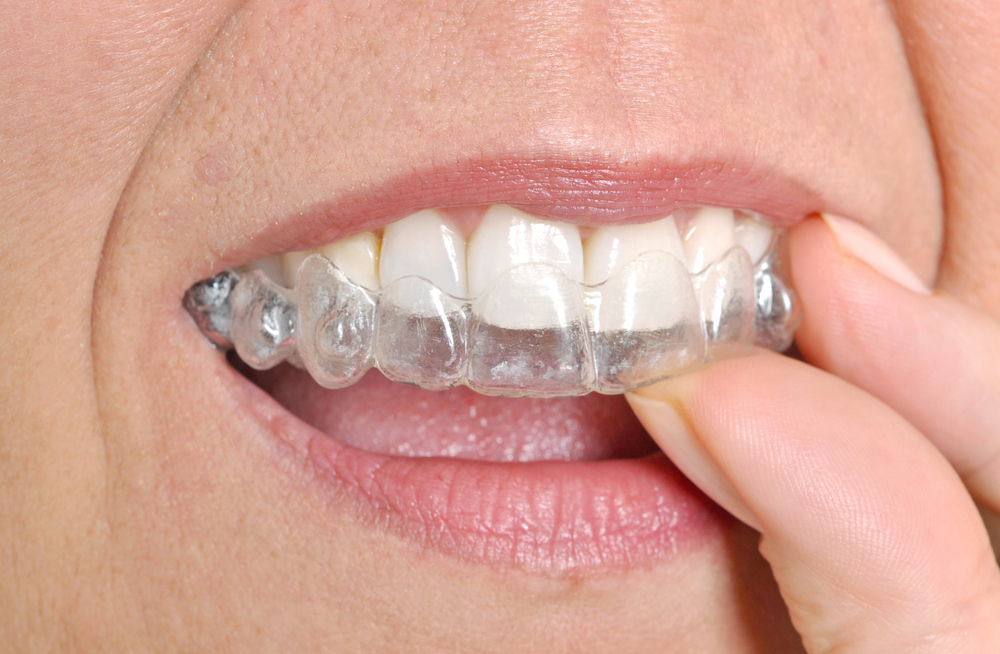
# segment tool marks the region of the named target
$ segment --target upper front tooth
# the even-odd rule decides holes
[[[424,210],[389,225],[384,230],[379,271],[382,288],[399,279],[410,276],[417,276],[425,278],[441,290],[455,297],[464,298],[468,296],[466,261],[466,244],[464,238],[434,210]]]
[[[755,265],[760,262],[770,247],[773,237],[774,230],[769,226],[751,218],[745,218],[738,223],[735,228],[735,236],[737,244],[747,251],[752,261]]]
[[[376,290],[380,288],[379,279],[380,241],[378,236],[371,232],[362,232],[319,248],[319,252],[325,256],[353,282],[371,290]]]
[[[733,210],[713,207],[703,207],[696,213],[691,226],[684,240],[684,246],[689,270],[693,273],[701,272],[710,264],[736,245],[734,218]]]
[[[647,252],[660,251],[670,254],[683,263],[685,259],[684,249],[673,216],[653,222],[622,226],[605,227],[597,229],[587,240],[584,247],[585,275],[585,284],[594,285],[605,282],[625,265]]]
[[[582,244],[578,229],[575,225],[547,221],[536,218],[506,205],[494,205],[487,210],[479,226],[470,239],[468,247],[468,280],[471,297],[477,297],[501,275],[512,268],[525,263],[546,263],[556,266],[569,278],[578,282],[584,281]]]

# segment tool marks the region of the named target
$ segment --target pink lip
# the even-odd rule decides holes
[[[586,462],[497,463],[445,458],[408,458],[371,453],[341,443],[298,419],[262,390],[232,368],[219,355],[212,364],[219,367],[209,377],[222,381],[243,420],[250,418],[307,463],[320,496],[337,499],[336,507],[346,506],[347,515],[372,529],[385,530],[413,544],[418,549],[503,569],[519,569],[549,576],[628,569],[683,555],[719,538],[720,528],[734,520],[692,485],[665,456]]]
[[[464,559],[549,573],[629,567],[676,554],[704,538],[721,517],[719,508],[693,487],[664,456],[594,462],[493,463],[451,459],[422,459],[381,456],[346,446],[320,433],[310,441],[310,456],[330,483],[346,490],[369,511],[372,518],[422,546]]]
[[[444,169],[434,168],[407,173],[364,189],[330,190],[338,199],[319,202],[271,222],[270,226],[254,235],[253,241],[220,263],[224,266],[237,265],[277,253],[311,248],[334,241],[351,233],[377,228],[424,208],[497,203],[507,203],[539,216],[594,226],[644,221],[661,217],[680,207],[708,205],[745,209],[767,215],[778,227],[789,227],[806,216],[823,210],[820,191],[753,162],[700,162],[681,165],[650,160],[630,164],[570,161],[518,159],[507,161],[463,161]],[[218,270],[201,270],[201,278]]]
[[[586,462],[497,463],[445,458],[409,458],[375,454],[343,444],[299,420],[258,387],[217,358],[218,379],[229,379],[229,389],[243,416],[255,416],[276,441],[292,447],[310,462],[322,496],[346,499],[351,517],[375,529],[384,529],[414,544],[418,548],[473,562],[552,575],[631,568],[682,555],[718,536],[720,525],[731,523],[733,519],[689,482],[665,456]]]

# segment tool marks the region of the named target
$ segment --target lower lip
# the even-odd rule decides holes
[[[343,444],[298,419],[243,375],[226,365],[240,391],[244,415],[256,415],[278,441],[300,444],[330,497],[346,497],[356,519],[374,529],[385,529],[420,549],[471,562],[550,575],[613,571],[640,567],[675,558],[717,539],[721,527],[733,521],[726,513],[690,483],[662,453],[640,458],[574,462],[548,461],[514,463],[445,458],[412,458],[373,453]]]
[[[441,458],[405,458],[375,454],[344,445],[319,432],[309,442],[310,457],[325,479],[357,501],[362,519],[386,527],[421,548],[434,550],[459,559],[552,574],[580,571],[620,569],[649,564],[666,557],[674,557],[715,533],[721,520],[728,519],[721,510],[688,482],[665,456],[655,455],[639,459],[578,462],[497,463]]]

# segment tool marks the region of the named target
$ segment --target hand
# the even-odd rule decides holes
[[[808,364],[767,352],[727,362],[641,390],[628,399],[656,441],[699,486],[737,517],[762,532],[761,551],[771,564],[794,623],[810,652],[889,652],[1000,651],[1000,572],[972,496],[996,511],[1000,505],[1000,324],[946,295],[922,294],[920,283],[889,250],[861,227],[832,218],[838,237],[819,220],[808,220],[790,233],[793,274],[805,315],[797,342]]]

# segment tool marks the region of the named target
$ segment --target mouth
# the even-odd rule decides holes
[[[301,442],[320,477],[339,495],[348,497],[358,519],[418,545],[460,559],[551,574],[630,567],[674,555],[704,538],[728,518],[684,478],[647,435],[620,394],[712,360],[745,354],[756,344],[781,349],[789,345],[798,319],[793,296],[781,268],[780,230],[796,220],[785,215],[774,218],[749,209],[681,206],[622,215],[541,216],[498,203],[424,208],[311,247],[262,257],[193,286],[186,295],[186,307],[215,345],[236,348],[227,359],[240,374],[247,404],[287,441]]]

